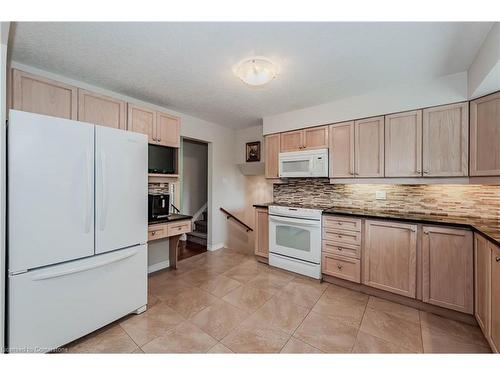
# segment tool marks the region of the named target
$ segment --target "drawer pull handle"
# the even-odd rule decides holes
[[[342,222],[338,222],[338,225],[341,226],[342,224]]]
[[[495,258],[496,262],[500,262],[500,257],[497,257]]]

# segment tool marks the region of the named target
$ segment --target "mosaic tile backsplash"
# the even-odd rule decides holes
[[[330,184],[328,179],[319,179],[291,179],[285,184],[275,184],[273,188],[273,198],[275,202],[283,204],[323,205],[381,210],[391,212],[461,216],[465,217],[500,218],[500,185],[406,185],[372,184]],[[386,200],[375,200],[375,191],[386,191]]]

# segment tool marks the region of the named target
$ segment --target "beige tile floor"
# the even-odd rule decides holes
[[[474,327],[384,300],[325,283],[316,282],[257,262],[253,257],[226,249],[204,253],[180,262],[178,270],[158,272],[149,278],[148,310],[140,315],[130,315],[66,346],[68,352],[78,353],[351,353],[486,353],[490,350],[478,327]]]

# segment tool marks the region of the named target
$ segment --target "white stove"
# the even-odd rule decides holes
[[[269,206],[269,265],[284,269],[318,279],[321,279],[321,219],[322,211],[317,209],[287,207],[279,206]]]

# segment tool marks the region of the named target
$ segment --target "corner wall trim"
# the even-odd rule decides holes
[[[167,261],[164,261],[148,266],[148,274],[154,272],[158,271],[162,269],[168,268],[170,266],[169,261],[170,260],[165,260]]]
[[[217,244],[212,244],[207,246],[207,250],[212,251],[214,251],[225,247],[225,244],[223,243],[219,243]]]

